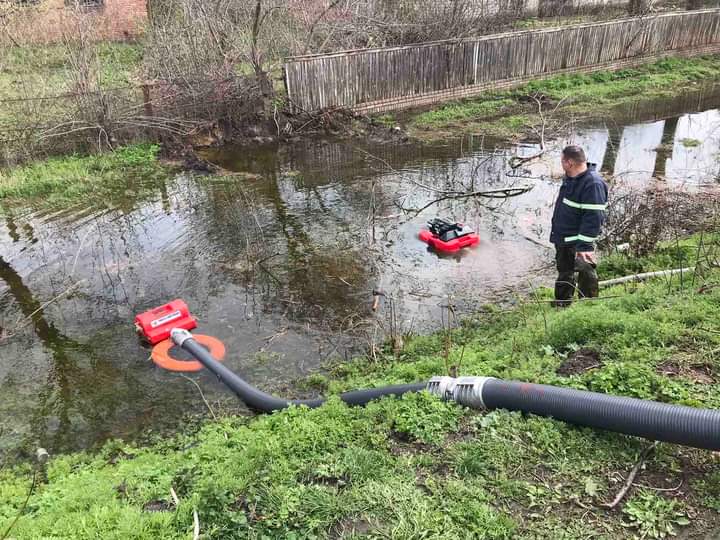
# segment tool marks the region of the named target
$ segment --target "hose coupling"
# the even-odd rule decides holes
[[[178,346],[182,347],[185,341],[189,339],[193,338],[193,335],[187,330],[179,328],[173,328],[171,331],[171,338],[174,343]]]
[[[446,376],[438,376],[430,379],[427,386],[428,392],[439,397],[444,400],[451,400],[457,403],[471,408],[480,409],[486,408],[482,395],[484,385],[488,380],[495,379],[492,377],[483,377],[475,376],[454,378]]]
[[[426,388],[428,392],[446,401],[453,400],[453,391],[455,386],[456,380],[455,378],[447,376],[434,376],[429,381]]]

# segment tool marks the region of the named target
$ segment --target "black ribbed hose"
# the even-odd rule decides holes
[[[482,400],[487,408],[501,408],[532,413],[554,418],[578,425],[596,428],[657,440],[712,450],[720,450],[720,411],[668,404],[626,397],[613,396],[591,392],[545,385],[488,379],[482,389]]]
[[[179,345],[211,371],[243,401],[249,407],[260,412],[270,412],[282,409],[291,405],[303,405],[313,408],[318,407],[325,402],[324,398],[301,400],[289,400],[276,397],[261,391],[249,384],[228,368],[213,358],[211,354],[200,344],[192,338],[187,338]],[[426,383],[416,383],[353,391],[340,394],[342,401],[351,405],[363,405],[375,399],[388,395],[399,396],[405,393],[422,391],[426,387]]]
[[[466,377],[458,379],[447,377],[435,377],[428,383],[417,383],[354,391],[340,394],[341,400],[352,405],[363,405],[374,399],[390,395],[398,396],[408,392],[417,392],[427,388],[431,393],[470,407],[519,411],[557,419],[573,424],[617,432],[644,438],[712,450],[720,450],[720,411],[696,408],[545,385],[478,377]],[[211,371],[249,407],[262,412],[270,412],[285,408],[292,404],[318,407],[325,402],[324,398],[305,400],[289,400],[275,397],[252,386],[218,361],[185,330],[172,339]]]

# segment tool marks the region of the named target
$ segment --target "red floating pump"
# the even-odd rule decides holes
[[[176,299],[166,304],[140,314],[135,317],[135,326],[138,333],[151,344],[154,345],[170,337],[170,331],[174,328],[178,328],[189,330],[196,328],[197,324],[196,320],[190,315],[188,307],[186,303],[180,299]]]
[[[465,247],[469,247],[479,243],[479,236],[470,228],[460,223],[453,223],[437,218],[428,222],[429,230],[421,230],[419,234],[420,239],[436,250],[444,252],[452,252],[457,251]]]

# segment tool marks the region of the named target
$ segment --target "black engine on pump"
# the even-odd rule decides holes
[[[474,231],[470,228],[460,223],[454,223],[438,218],[434,218],[428,222],[429,231],[434,235],[444,242],[448,242],[454,239],[473,233]]]

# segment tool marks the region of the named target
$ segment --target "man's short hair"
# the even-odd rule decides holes
[[[565,159],[573,161],[577,164],[581,164],[587,162],[586,156],[584,150],[580,146],[574,145],[568,145],[562,150],[562,154]]]

